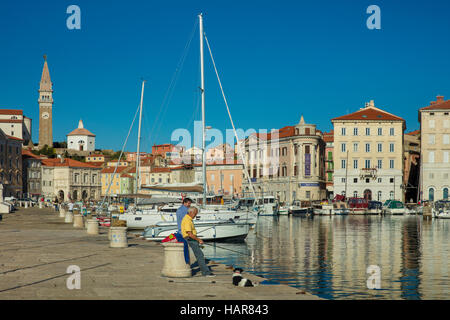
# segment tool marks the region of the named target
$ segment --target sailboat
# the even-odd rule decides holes
[[[203,61],[203,19],[202,14],[199,15],[200,43],[201,77],[202,123],[203,128],[202,143],[203,156],[202,159],[203,182],[201,186],[201,191],[203,194],[203,200],[194,224],[198,230],[199,237],[205,240],[238,239],[242,239],[246,237],[250,229],[256,224],[257,218],[257,211],[246,209],[242,209],[231,206],[226,206],[206,205],[206,162],[205,141],[206,137],[205,116],[204,64]],[[142,236],[148,239],[162,240],[165,236],[177,231],[178,227],[176,219],[176,205],[172,204],[166,204],[159,206],[155,206],[150,209],[137,209],[132,212],[127,212],[119,216],[119,219],[126,221],[129,229],[145,229]],[[182,189],[182,186],[177,186],[171,185],[166,188],[167,191],[174,191],[185,192],[187,191],[198,192],[200,186],[191,186],[193,189]],[[159,186],[158,190],[164,190],[164,186]],[[138,169],[136,174],[139,175]],[[138,189],[139,192],[140,183]]]

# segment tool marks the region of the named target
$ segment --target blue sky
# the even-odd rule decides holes
[[[331,118],[355,111],[370,100],[375,100],[375,105],[404,118],[409,131],[418,128],[417,109],[425,106],[439,94],[450,98],[449,1],[382,1],[378,0],[262,1],[102,1],[96,0],[20,1],[2,0],[0,4],[0,60],[2,64],[0,76],[0,108],[21,108],[33,121],[33,141],[38,142],[38,91],[43,62],[42,55],[47,53],[51,76],[54,86],[53,133],[55,141],[65,141],[65,135],[76,127],[82,117],[85,127],[97,135],[97,148],[121,149],[139,101],[142,76],[147,80],[144,107],[142,148],[150,152],[152,144],[170,142],[171,133],[178,128],[193,130],[193,120],[200,120],[200,113],[197,107],[199,78],[198,29],[193,39],[169,102],[161,107],[170,82],[200,12],[204,13],[205,30],[212,47],[236,126],[245,129],[276,128],[296,124],[302,114],[308,123],[315,123],[322,132],[332,129]],[[206,55],[206,124],[222,130],[231,128],[210,61]],[[76,3],[81,9],[81,30],[69,30],[66,26],[66,7]],[[368,30],[366,8],[374,3],[381,8],[381,30]],[[127,147],[130,151],[136,148],[136,129]]]

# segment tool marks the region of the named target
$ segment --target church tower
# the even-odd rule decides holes
[[[45,144],[49,147],[53,147],[52,124],[52,112],[53,100],[52,95],[53,91],[52,88],[52,84],[47,63],[46,55],[44,55],[44,64],[40,83],[38,104],[39,102],[39,148],[42,148]]]

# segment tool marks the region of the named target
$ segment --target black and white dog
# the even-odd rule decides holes
[[[248,287],[254,287],[253,283],[248,279],[242,277],[241,273],[243,272],[243,269],[239,268],[236,268],[232,271],[234,272],[233,275],[232,279],[233,283],[235,286]]]

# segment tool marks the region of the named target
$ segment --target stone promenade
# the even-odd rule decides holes
[[[208,300],[212,299],[237,300],[306,300],[319,298],[292,287],[284,285],[262,285],[244,288],[232,285],[232,271],[224,265],[210,261],[209,265],[217,276],[213,278],[205,278],[198,275],[191,278],[169,278],[161,276],[164,251],[161,244],[139,239],[129,234],[128,240],[129,248],[110,248],[106,228],[100,228],[100,235],[88,235],[85,229],[75,229],[71,223],[64,223],[64,218],[59,218],[58,213],[49,208],[34,208],[20,208],[15,213],[3,214],[3,219],[0,223],[0,299],[71,299],[80,300],[105,299],[162,300],[169,299]],[[67,267],[75,265],[81,269],[81,288],[69,290],[66,284],[68,278]],[[260,282],[264,279],[244,272],[246,277],[255,282]]]

